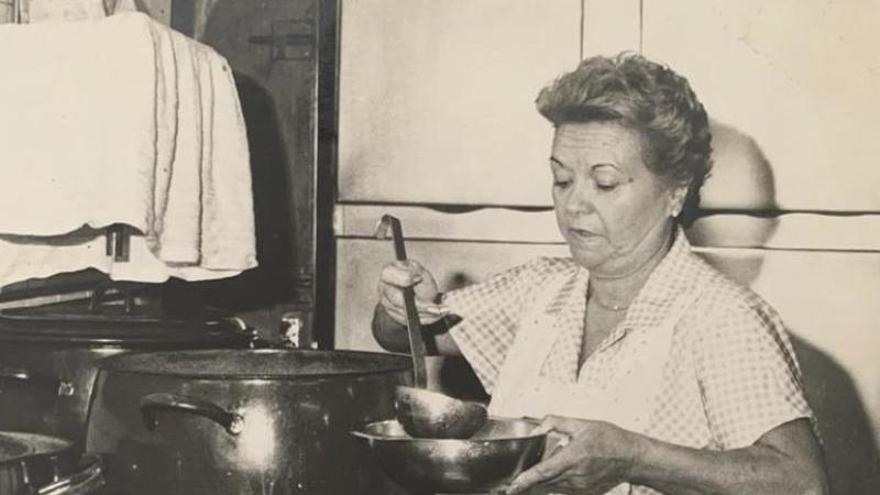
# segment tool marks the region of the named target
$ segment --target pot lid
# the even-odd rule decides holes
[[[78,344],[130,345],[135,344],[167,344],[171,345],[204,344],[237,346],[245,344],[253,339],[253,335],[240,320],[216,317],[199,319],[172,319],[146,314],[92,313],[87,306],[58,306],[18,308],[0,310],[0,341]]]

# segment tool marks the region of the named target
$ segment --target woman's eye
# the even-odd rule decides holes
[[[611,174],[604,174],[598,174],[593,177],[593,181],[596,189],[603,191],[611,191],[617,188],[621,184],[620,178],[615,175]]]
[[[554,186],[561,189],[568,188],[566,187],[570,186],[571,182],[570,180],[554,180]]]

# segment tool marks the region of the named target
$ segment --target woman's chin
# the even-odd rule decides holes
[[[607,256],[600,253],[592,252],[585,252],[582,250],[571,249],[572,258],[581,267],[591,271],[602,265],[607,260]]]

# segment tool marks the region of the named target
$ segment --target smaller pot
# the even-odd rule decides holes
[[[103,476],[100,464],[95,456],[80,460],[72,442],[62,439],[38,434],[0,431],[0,494],[7,495],[82,495],[94,493],[103,486]]]

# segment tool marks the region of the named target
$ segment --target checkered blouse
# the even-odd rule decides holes
[[[663,384],[644,434],[664,441],[688,447],[725,450],[748,446],[777,426],[798,418],[813,418],[803,394],[800,371],[791,345],[778,314],[755,293],[733,282],[692,253],[685,235],[679,231],[669,253],[658,265],[627,311],[623,320],[577,370],[586,310],[586,275],[571,258],[540,258],[489,278],[484,282],[446,293],[443,300],[462,320],[450,333],[490,394],[528,307],[547,282],[557,275],[571,274],[573,283],[565,284],[561,291],[583,291],[583,298],[559,298],[578,302],[557,313],[563,329],[542,367],[541,375],[565,382],[603,381],[608,379],[609,366],[628,339],[651,339],[650,330],[664,319],[678,293],[696,288],[701,294],[675,327],[670,354],[664,368]],[[635,487],[633,493],[657,493],[645,487]]]

